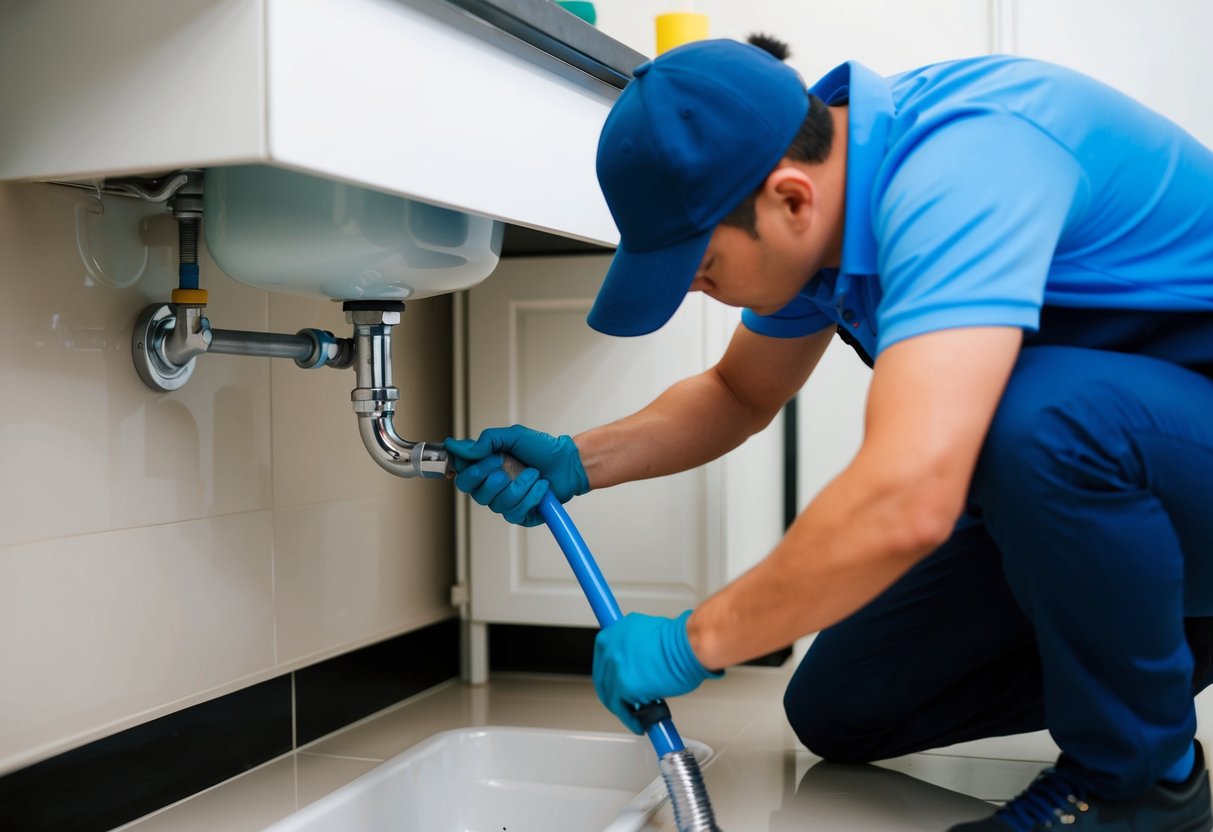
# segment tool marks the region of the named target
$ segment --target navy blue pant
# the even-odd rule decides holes
[[[1072,313],[1056,310],[1047,313],[1040,334],[1026,342],[996,415],[973,477],[969,511],[951,539],[865,608],[819,635],[787,688],[784,709],[805,746],[829,760],[869,761],[968,740],[1048,728],[1070,763],[1094,793],[1116,800],[1144,792],[1184,753],[1195,732],[1194,693],[1210,683],[1213,603],[1213,316]]]

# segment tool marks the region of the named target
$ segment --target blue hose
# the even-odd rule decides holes
[[[569,563],[602,629],[610,626],[622,618],[620,608],[586,544],[566,511],[550,490],[539,505],[540,513]],[[682,751],[685,746],[670,717],[665,717],[647,726],[646,733],[660,759],[670,753]]]
[[[665,701],[659,700],[636,708],[636,714],[657,754],[659,768],[668,790],[679,832],[719,832],[696,758],[685,746],[674,725]],[[581,535],[561,504],[549,490],[539,504],[540,513],[567,559],[601,627],[605,628],[619,621],[622,616],[619,606]],[[523,464],[508,454],[502,454],[503,468],[513,477],[525,470]]]

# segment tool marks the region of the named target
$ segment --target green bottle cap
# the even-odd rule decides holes
[[[596,13],[593,2],[588,2],[588,0],[556,0],[557,4],[567,11],[580,18],[592,25],[596,24]]]

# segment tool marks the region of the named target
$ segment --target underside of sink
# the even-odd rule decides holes
[[[259,289],[343,300],[407,300],[458,291],[478,284],[494,270],[500,257],[503,223],[407,198],[264,165],[207,168],[203,185],[204,231],[209,252],[229,276]]]

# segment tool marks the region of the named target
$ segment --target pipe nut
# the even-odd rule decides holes
[[[368,415],[394,412],[395,403],[400,397],[399,390],[394,387],[354,388],[350,396],[354,412],[363,415]]]
[[[177,218],[202,218],[204,214],[204,205],[202,195],[185,195],[180,193],[170,200],[173,215]]]
[[[313,328],[298,330],[298,335],[308,338],[313,346],[310,353],[305,359],[295,359],[296,365],[304,369],[313,369],[326,366],[342,369],[352,366],[354,359],[354,345],[352,339],[337,338],[330,332]]]
[[[397,311],[373,310],[351,310],[346,312],[346,322],[356,326],[362,326],[381,325],[394,326],[399,324],[401,320],[401,313]]]
[[[400,393],[398,389],[394,387],[374,387],[372,388],[362,387],[352,389],[351,396],[351,401],[358,402],[374,401],[377,402],[394,402],[400,399]]]

